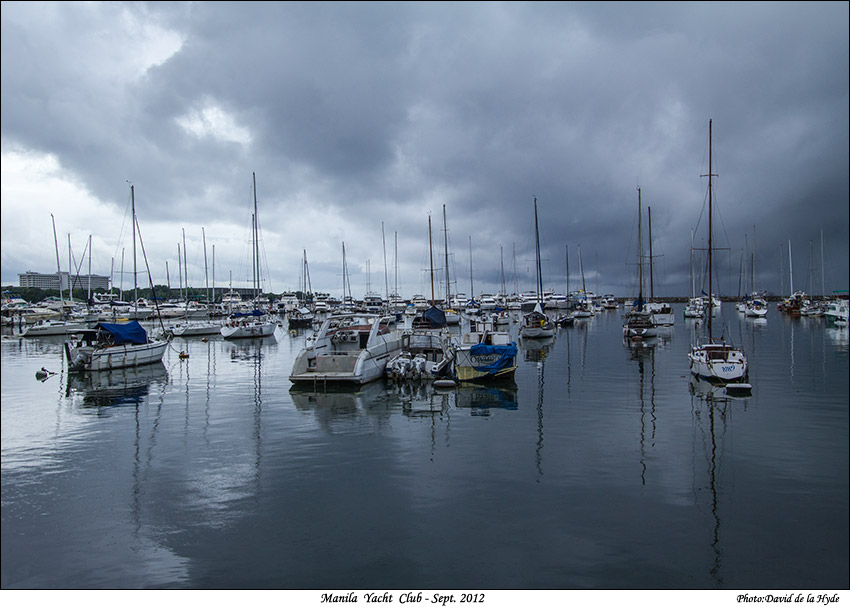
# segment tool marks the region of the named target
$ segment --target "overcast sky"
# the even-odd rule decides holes
[[[848,289],[848,3],[255,3],[78,3],[2,2],[2,284],[17,285],[21,271],[55,272],[57,266],[51,215],[55,218],[61,269],[69,268],[69,234],[73,263],[88,271],[86,247],[91,235],[93,273],[118,277],[124,255],[124,289],[131,287],[132,247],[128,209],[131,182],[142,239],[155,283],[179,285],[177,253],[185,231],[189,282],[204,286],[204,234],[210,284],[215,246],[215,287],[251,286],[252,172],[256,177],[264,289],[276,293],[299,288],[305,249],[312,289],[342,295],[343,242],[353,297],[371,290],[430,294],[428,220],[431,216],[437,278],[444,267],[443,205],[446,209],[452,291],[498,292],[503,268],[508,291],[535,289],[533,197],[537,197],[544,287],[566,291],[568,255],[570,288],[580,287],[582,269],[588,290],[623,295],[636,293],[638,185],[641,189],[643,253],[649,254],[647,208],[651,208],[655,295],[689,295],[691,232],[698,247],[705,247],[709,119],[713,120],[715,231],[721,292],[737,296],[745,245],[748,274],[754,265],[756,288],[788,293],[788,243],[792,244],[794,289]]]

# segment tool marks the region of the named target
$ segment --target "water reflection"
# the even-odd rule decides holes
[[[630,360],[637,362],[639,374],[639,383],[640,421],[641,425],[640,442],[641,485],[646,486],[647,459],[646,446],[648,441],[651,447],[655,445],[656,425],[657,419],[656,415],[655,392],[655,362],[656,354],[654,348],[656,336],[644,341],[638,341],[630,345]],[[647,414],[647,401],[649,402],[649,409]],[[647,399],[647,391],[650,395]]]
[[[720,477],[725,437],[728,421],[731,417],[734,403],[742,403],[745,410],[748,398],[736,396],[728,392],[724,385],[715,385],[707,381],[691,376],[689,386],[692,399],[692,409],[696,435],[694,445],[695,450],[702,444],[707,469],[702,475],[708,477],[705,481],[698,471],[694,472],[695,493],[699,494],[706,489],[709,493],[712,519],[711,547],[712,553],[712,565],[709,571],[715,589],[721,589],[724,585],[724,577],[722,572],[723,556],[721,541],[721,513],[719,500],[722,494],[722,487]]]
[[[456,404],[459,409],[468,409],[472,416],[490,416],[493,409],[514,411],[518,409],[518,391],[515,383],[499,385],[482,385],[464,384],[455,389]]]
[[[83,394],[83,407],[101,408],[125,406],[137,406],[144,402],[153,385],[162,386],[168,382],[168,375],[165,365],[161,362],[149,365],[130,368],[69,374],[67,384],[67,396],[77,393]],[[102,410],[99,415],[106,414]]]

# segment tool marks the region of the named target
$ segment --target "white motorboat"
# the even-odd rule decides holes
[[[315,384],[344,383],[363,384],[382,377],[388,361],[402,351],[402,339],[400,333],[389,329],[390,318],[376,314],[360,313],[346,313],[327,317],[317,331],[308,338],[305,346],[296,357],[289,378],[293,383],[311,383]]]
[[[53,336],[63,336],[69,334],[86,330],[88,326],[84,323],[73,322],[65,320],[45,319],[25,329],[22,335],[26,337]]]

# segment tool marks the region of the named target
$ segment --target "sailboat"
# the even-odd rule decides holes
[[[117,369],[161,362],[168,342],[161,340],[151,340],[146,331],[137,320],[124,323],[97,323],[93,329],[82,333],[81,338],[65,342],[65,349],[69,364],[69,369],[75,371],[93,371]],[[137,221],[135,213],[134,188],[131,184],[131,207],[133,231],[133,241],[134,285],[137,293],[136,250],[135,246]],[[136,294],[134,300],[137,305],[139,299]]]
[[[669,303],[656,301],[654,293],[654,283],[652,243],[651,207],[648,207],[649,250],[650,290],[650,299],[645,305],[646,310],[651,314],[652,322],[657,326],[673,326],[675,318],[672,307]]]
[[[220,334],[222,324],[212,319],[210,315],[210,298],[208,290],[206,312],[207,320],[188,321],[188,289],[187,291],[186,303],[187,315],[187,322],[177,324],[171,328],[171,332],[176,336],[188,337],[191,336],[207,336]],[[205,268],[205,282],[209,291],[208,280],[208,275],[205,234],[203,227],[202,228]],[[185,262],[185,232],[184,235],[184,265],[186,274],[188,278],[188,267]]]
[[[242,338],[258,338],[273,335],[277,326],[275,322],[268,319],[265,312],[256,307],[251,312],[245,313],[234,313],[220,330],[221,335],[225,338],[233,339]],[[254,304],[258,305],[260,296],[259,275],[259,250],[256,183],[256,176],[252,173],[253,183],[254,209],[252,227],[252,253],[254,292]]]
[[[727,385],[731,384],[733,389],[748,390],[752,387],[743,381],[748,377],[748,360],[743,350],[733,346],[722,337],[718,339],[713,338],[712,314],[708,314],[708,334],[705,341],[692,347],[688,355],[691,373],[696,377]],[[708,302],[712,303],[713,260],[712,243],[712,141],[712,121],[709,120],[709,162],[708,183]]]
[[[542,285],[540,252],[537,201],[535,196],[534,203],[535,236],[536,250],[536,255],[537,301],[533,311],[524,315],[520,329],[520,334],[521,338],[532,339],[537,339],[550,338],[554,336],[554,324],[544,312],[542,297],[543,292]]]
[[[62,311],[62,319],[43,319],[28,328],[21,334],[25,337],[54,336],[65,335],[74,332],[78,332],[86,329],[87,325],[84,323],[68,321],[62,288],[61,275],[61,267],[59,261],[58,241],[56,237],[55,220],[52,213],[51,218],[53,223],[54,239],[56,251],[57,265],[57,273],[60,283],[60,296]]]
[[[625,322],[623,326],[624,337],[632,341],[640,341],[647,338],[657,336],[657,327],[650,312],[646,310],[643,298],[643,259],[641,225],[641,190],[638,186],[638,267],[639,271],[638,290],[638,298],[633,309],[624,315]]]

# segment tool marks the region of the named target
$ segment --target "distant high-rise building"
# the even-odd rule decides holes
[[[71,284],[74,290],[89,290],[89,280],[92,291],[100,289],[109,291],[110,287],[110,280],[108,276],[94,275],[82,275],[71,277],[68,272],[48,273],[28,272],[19,274],[19,287],[24,288],[36,288],[52,290],[67,290]]]

